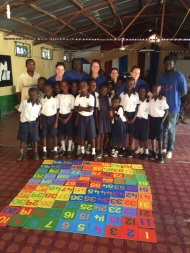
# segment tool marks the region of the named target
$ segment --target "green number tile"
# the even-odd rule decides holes
[[[82,202],[68,201],[66,207],[67,209],[78,210],[79,210],[81,203]]]
[[[41,217],[29,217],[29,218],[24,226],[24,228],[29,229],[40,229],[41,223],[42,225],[43,218]]]
[[[25,216],[17,214],[16,215],[15,214],[13,218],[9,223],[9,225],[12,226],[23,227],[27,220],[28,220],[29,216]]]
[[[76,210],[68,209],[64,209],[62,214],[61,219],[70,220],[75,220],[77,213],[77,211]]]
[[[148,181],[140,181],[139,179],[138,184],[140,186],[150,186],[150,182]]]
[[[59,219],[61,216],[63,212],[63,210],[61,209],[60,209],[53,208],[49,209],[47,214],[46,217],[48,219]]]
[[[33,175],[33,177],[31,178],[40,179],[44,178],[44,177],[46,174],[47,173],[37,172]]]
[[[40,228],[40,229],[45,230],[53,230],[53,232],[56,228],[59,221],[59,219],[57,219],[45,218],[42,222]]]
[[[88,204],[84,202],[82,202],[80,206],[79,210],[84,211],[92,212],[94,208],[94,204]]]

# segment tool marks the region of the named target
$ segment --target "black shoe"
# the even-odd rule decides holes
[[[34,151],[34,160],[39,160],[39,155],[37,151]]]
[[[82,160],[85,156],[85,154],[81,153],[77,158],[77,159]]]
[[[134,154],[135,158],[140,158],[144,157],[144,153],[139,152],[139,153],[136,154],[135,152],[135,156]]]
[[[67,157],[71,157],[72,155],[72,151],[67,151]]]
[[[98,152],[97,157],[99,159],[101,159],[103,155],[103,152],[99,151],[101,152]]]
[[[24,157],[25,156],[21,153],[20,152],[17,158],[18,163],[19,162],[22,161],[22,160]]]
[[[66,152],[67,151],[63,150],[59,152],[58,155],[60,156],[64,156]]]
[[[125,155],[126,151],[125,148],[124,150],[122,146],[119,150],[118,155],[119,156],[121,157]]]
[[[58,151],[54,151],[53,153],[54,153],[53,157],[56,158],[58,158]]]
[[[149,160],[149,154],[144,154],[144,158],[143,156],[144,160]]]
[[[46,159],[47,157],[47,151],[43,151],[42,158],[42,159]]]
[[[127,156],[128,158],[132,158],[133,156],[132,148],[131,150],[130,147],[127,151]]]
[[[150,157],[150,160],[156,160],[157,158],[157,153],[154,151],[152,151],[152,153]]]
[[[106,150],[103,151],[103,156],[106,157],[108,156],[108,151]]]
[[[93,161],[97,161],[98,160],[96,154],[94,154],[93,156],[92,154]]]
[[[159,153],[158,156],[158,163],[164,163],[163,155]]]

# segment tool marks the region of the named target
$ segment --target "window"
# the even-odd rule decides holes
[[[53,50],[51,49],[45,48],[41,48],[42,58],[42,59],[51,60],[53,59]]]
[[[70,62],[70,55],[68,54],[64,54],[63,59],[64,62]]]
[[[27,44],[20,42],[15,42],[15,54],[16,56],[25,57],[31,57],[31,46],[28,44]]]

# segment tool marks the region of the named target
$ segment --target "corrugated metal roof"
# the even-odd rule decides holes
[[[9,20],[5,18],[6,12],[6,8],[0,9],[0,27],[11,31],[25,34],[46,37],[48,37],[62,27],[64,22],[68,22],[77,12],[81,12],[78,16],[62,29],[59,32],[56,36],[61,37],[72,37],[76,38],[83,37],[95,37],[101,35],[104,39],[110,36],[106,34],[105,29],[117,37],[125,29],[135,16],[148,2],[148,0],[116,0],[112,2],[112,6],[107,0],[78,0],[74,1],[66,0],[36,0],[24,5],[24,1],[10,0],[9,3],[11,7],[11,16],[15,20]],[[141,33],[147,29],[148,25],[152,22],[154,27],[154,23],[157,17],[159,29],[161,25],[162,4],[157,0],[153,0],[143,12],[144,17],[140,16],[127,31],[124,35],[126,37],[138,37]],[[165,16],[164,22],[175,34],[187,12],[187,10],[179,0],[166,0],[166,14],[170,13],[174,13],[174,16]],[[187,31],[189,31],[190,23],[190,17],[187,18],[179,32],[178,35],[188,36]],[[81,9],[87,9],[86,13],[94,20],[94,22],[84,15]],[[164,27],[164,33],[167,37],[172,36]],[[184,0],[185,4],[190,7],[190,0]],[[7,2],[4,0],[0,2],[1,5]],[[175,14],[175,13],[182,12],[181,16]],[[102,29],[96,25],[96,21],[102,28]],[[117,16],[121,17],[119,22]],[[63,22],[60,22],[57,18],[61,19]],[[57,44],[61,44],[58,40]],[[113,13],[116,12],[116,17]],[[53,14],[55,18],[51,17]],[[78,45],[81,42],[77,42]]]

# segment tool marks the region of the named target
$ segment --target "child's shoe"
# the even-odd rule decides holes
[[[58,158],[58,151],[54,151],[54,156],[52,157],[57,158]]]
[[[149,160],[149,154],[144,154],[144,160]]]
[[[43,151],[42,158],[42,159],[46,159],[47,157],[47,151]]]
[[[77,159],[82,160],[85,156],[84,152],[83,154],[82,152],[77,158]]]
[[[97,155],[97,158],[100,159],[102,158],[103,154],[104,153],[100,151]]]
[[[115,151],[114,154],[110,155],[113,157],[118,157],[118,151]]]
[[[133,152],[131,148],[128,148],[127,152],[127,156],[128,158],[132,158],[133,156]]]
[[[103,156],[106,157],[108,156],[108,151],[106,150],[103,151]]]
[[[67,151],[67,157],[71,157],[72,155],[72,151]]]
[[[159,152],[158,157],[158,163],[164,163],[163,154],[160,154]]]
[[[93,156],[92,154],[93,161],[97,162],[96,161],[98,160],[96,154],[94,154]]]
[[[59,152],[58,155],[60,156],[64,156],[66,152],[67,151],[63,150]]]
[[[170,159],[172,158],[172,152],[168,151],[165,156],[165,158]]]
[[[25,156],[21,153],[20,152],[17,158],[18,163],[19,162],[22,161],[22,160],[24,157]]]
[[[152,153],[150,157],[150,160],[156,160],[157,158],[157,152],[153,151],[152,152]]]
[[[91,154],[91,145],[89,143],[86,149],[86,154]]]
[[[34,151],[34,160],[39,160],[39,155],[37,151]]]

